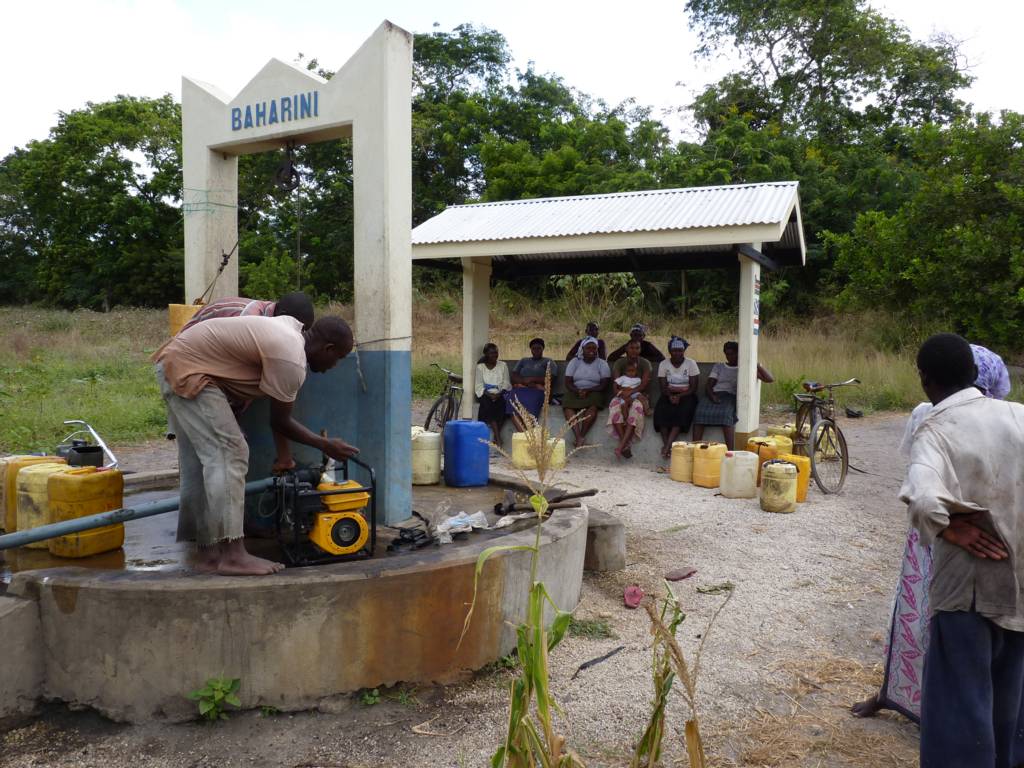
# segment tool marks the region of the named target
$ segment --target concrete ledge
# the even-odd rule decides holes
[[[38,605],[34,602],[17,598],[0,596],[0,729],[12,728],[36,713],[43,679],[43,656],[40,640],[41,633]]]
[[[177,469],[167,469],[142,472],[125,473],[124,478],[125,493],[137,492],[148,490],[161,490],[178,487],[179,473]]]
[[[587,542],[584,563],[584,570],[600,572],[622,570],[626,565],[626,546],[625,525],[621,520],[604,511],[591,508],[588,523]]]
[[[101,572],[70,568],[25,572],[14,576],[9,593],[35,602],[13,601],[26,616],[21,646],[40,655],[45,672],[40,686],[28,672],[16,691],[33,690],[42,698],[92,707],[113,720],[135,722],[153,719],[192,720],[196,705],[184,697],[211,676],[241,677],[240,695],[246,709],[268,704],[283,710],[313,709],[323,699],[364,688],[399,683],[449,683],[511,651],[515,646],[514,624],[524,617],[529,581],[530,552],[500,552],[487,561],[479,586],[476,610],[462,647],[456,648],[473,591],[473,574],[478,554],[487,546],[533,544],[535,533],[531,521],[522,521],[523,529],[500,536],[475,536],[468,542],[395,557],[290,570],[273,576],[248,579],[151,573]],[[543,526],[539,575],[560,607],[571,611],[579,601],[589,512],[584,508],[557,511]],[[35,611],[41,626],[36,634],[28,615]]]

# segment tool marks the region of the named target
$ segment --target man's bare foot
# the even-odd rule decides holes
[[[196,552],[194,560],[195,571],[208,574],[217,573],[220,557],[220,549],[219,544],[205,547],[199,547]]]
[[[851,712],[854,716],[864,718],[873,717],[882,707],[877,694],[865,700],[857,703],[851,706]]]
[[[240,540],[223,544],[217,571],[220,575],[242,576],[249,575],[266,575],[278,572],[284,569],[284,565],[249,554]]]

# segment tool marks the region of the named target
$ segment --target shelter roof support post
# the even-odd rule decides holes
[[[760,324],[760,275],[761,265],[741,252],[738,256],[740,264],[739,322],[737,340],[739,345],[737,395],[737,421],[735,429],[735,447],[742,449],[748,438],[758,432],[760,411],[760,383],[757,377],[758,347]],[[749,246],[760,252],[761,243],[753,243]]]
[[[490,258],[463,258],[463,320],[462,363],[464,392],[461,407],[460,417],[466,419],[473,418],[475,400],[474,394],[476,362],[482,351],[482,347],[489,339],[489,298],[492,269]]]

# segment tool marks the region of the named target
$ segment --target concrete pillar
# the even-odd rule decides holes
[[[412,37],[396,27],[384,24],[377,34],[383,36],[382,44],[364,48],[363,86],[374,98],[365,110],[360,110],[353,122],[354,206],[354,252],[355,321],[361,370],[367,386],[357,399],[360,417],[358,443],[365,459],[376,468],[378,480],[378,510],[382,510],[387,524],[410,518],[411,508],[411,172],[411,121],[410,88],[412,65]]]
[[[214,278],[221,263],[223,253],[229,253],[238,239],[237,212],[237,156],[209,149],[207,137],[209,114],[223,108],[215,93],[201,87],[187,78],[182,80],[184,250],[185,254],[185,290],[184,303],[191,303],[200,297]],[[238,295],[238,250],[235,249],[226,268],[217,281],[209,300]]]
[[[222,253],[230,251],[237,241],[237,155],[282,148],[288,141],[313,142],[353,138],[355,328],[359,352],[327,374],[309,376],[294,410],[310,427],[341,436],[361,449],[361,458],[375,467],[378,484],[378,508],[388,524],[409,518],[411,509],[411,109],[412,35],[385,21],[329,82],[274,58],[233,98],[205,83],[183,78],[182,95],[186,246],[186,300],[190,302],[202,294],[220,265]],[[260,425],[254,421],[258,408],[243,418],[250,443],[250,473],[268,471],[274,449],[265,417]],[[237,294],[237,250],[216,286],[213,298]]]
[[[758,346],[760,323],[760,265],[743,255],[739,255],[740,268],[739,321],[737,339],[739,346],[737,400],[736,448],[742,447],[750,436],[756,434],[759,428],[760,396],[760,383],[757,378]],[[760,251],[761,243],[751,243],[753,248]]]
[[[475,410],[474,391],[475,383],[474,378],[476,363],[489,336],[489,307],[490,279],[492,270],[490,258],[476,260],[465,258],[461,260],[463,265],[463,319],[462,364],[465,389],[461,407],[460,417],[465,419],[473,418]]]

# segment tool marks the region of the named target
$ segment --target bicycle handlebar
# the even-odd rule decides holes
[[[435,362],[430,364],[444,372],[451,381],[455,383],[460,383],[463,381],[463,377],[444,367]]]
[[[855,378],[852,378],[846,381],[830,384],[820,384],[816,382],[808,381],[803,382],[803,389],[807,392],[813,393],[850,385],[856,385],[861,383],[859,379]]]

